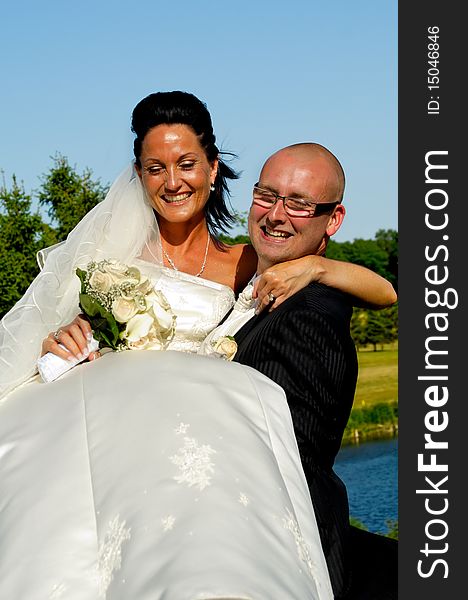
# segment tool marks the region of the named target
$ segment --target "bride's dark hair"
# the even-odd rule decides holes
[[[217,146],[210,114],[205,104],[194,95],[183,91],[172,91],[170,92],[160,92],[151,94],[140,101],[133,110],[131,128],[136,137],[134,141],[134,153],[137,166],[141,167],[140,160],[143,139],[151,128],[163,124],[183,124],[189,126],[196,134],[205,152],[207,159],[211,164],[218,157],[218,170],[214,184],[215,189],[211,192],[205,208],[205,215],[209,232],[215,239],[221,231],[227,232],[230,225],[234,223],[234,217],[227,205],[227,199],[229,195],[227,179],[236,179],[240,176],[224,162],[220,155],[236,156],[231,153],[220,152]]]

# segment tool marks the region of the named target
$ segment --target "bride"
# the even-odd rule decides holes
[[[150,95],[139,103],[133,113],[135,164],[117,179],[105,200],[83,219],[63,244],[44,253],[42,272],[0,325],[0,358],[0,537],[4,549],[0,557],[0,597],[20,599],[237,599],[332,599],[330,582],[284,392],[275,383],[249,367],[215,358],[194,355],[205,337],[234,304],[234,293],[241,290],[254,273],[256,258],[249,246],[224,247],[215,237],[231,218],[225,204],[226,180],[235,176],[219,156],[206,106],[189,93],[171,92]],[[51,384],[42,383],[36,373],[36,361],[42,350],[64,357],[86,353],[89,323],[77,316],[79,283],[74,271],[92,261],[111,258],[139,268],[166,297],[176,316],[176,331],[164,352],[147,351],[110,353],[79,365]],[[320,273],[324,282],[340,287],[342,269],[359,269],[361,289],[345,290],[377,305],[392,301],[387,283],[365,270],[315,256],[285,267],[282,277],[294,282],[284,286],[277,269],[259,283],[259,304],[265,305],[271,293],[278,302]]]

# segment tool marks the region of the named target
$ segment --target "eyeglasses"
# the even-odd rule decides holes
[[[327,213],[339,203],[339,201],[328,203],[318,203],[303,199],[286,196],[282,196],[270,190],[261,188],[256,185],[253,188],[253,203],[264,208],[272,208],[280,198],[282,200],[285,211],[289,216],[296,217],[312,217]]]

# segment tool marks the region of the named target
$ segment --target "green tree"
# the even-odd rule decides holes
[[[399,536],[399,524],[398,520],[396,520],[388,519],[387,521],[386,519],[387,532],[385,535],[390,538],[398,540]]]
[[[398,232],[394,230],[388,229],[389,230],[380,229],[375,233],[375,238],[378,245],[387,255],[387,271],[389,274],[388,278],[397,290],[398,280]]]
[[[49,225],[45,224],[38,213],[31,214],[31,197],[25,193],[23,186],[18,184],[14,175],[11,190],[8,190],[4,179],[0,188],[0,316],[2,317],[22,296],[31,282],[39,271],[36,259],[36,253],[41,249],[56,242],[54,232]]]
[[[81,175],[68,163],[67,158],[59,154],[53,158],[54,164],[47,174],[41,176],[42,183],[38,196],[40,205],[45,207],[55,229],[58,241],[65,239],[68,234],[75,226],[96,204],[104,199],[108,188],[102,185],[99,180],[95,181],[92,178],[92,171],[86,168]]]
[[[385,277],[388,278],[387,267],[387,253],[379,246],[375,240],[363,239],[356,239],[352,242],[343,242],[339,243],[330,241],[327,253],[327,257],[352,262],[364,266]]]
[[[222,242],[228,245],[243,244],[251,244],[250,238],[248,234],[248,211],[239,212],[235,211],[234,214],[234,223],[231,228],[232,229],[236,228],[243,230],[243,232],[235,235],[231,234],[222,234],[218,237]]]
[[[39,270],[36,261],[36,253],[41,249],[63,240],[86,213],[105,197],[107,188],[98,181],[93,181],[91,170],[85,170],[80,176],[64,156],[57,155],[49,172],[42,176],[42,185],[38,192],[39,203],[46,208],[51,224],[45,223],[40,214],[31,212],[31,196],[26,194],[24,188],[18,184],[15,176],[10,190],[4,180],[0,188],[0,267],[2,275],[0,282],[0,316],[4,315],[23,294]]]
[[[247,244],[251,243],[250,240],[249,236],[247,235],[240,234],[235,236],[230,236],[225,234],[221,234],[219,237],[220,241],[228,245],[243,244]]]
[[[366,525],[364,524],[359,520],[355,517],[351,516],[349,518],[350,525],[363,530],[366,531],[368,531],[368,529]]]
[[[399,533],[398,524],[398,520],[387,519],[386,522],[387,531],[380,534],[390,538],[398,540],[398,531]],[[351,526],[356,527],[365,531],[369,531],[367,526],[360,521],[356,518],[350,515],[349,521]]]
[[[398,329],[397,318],[398,312],[397,305],[378,311],[371,310],[360,308],[355,308],[353,314],[351,322],[351,334],[357,347],[364,347],[369,344],[373,345],[375,351],[377,350],[377,346],[392,342],[398,338]]]

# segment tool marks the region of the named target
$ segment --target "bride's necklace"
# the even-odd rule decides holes
[[[200,271],[194,276],[197,277],[201,276],[205,269],[206,264],[207,260],[207,256],[209,247],[210,237],[209,231],[208,230],[207,240],[204,257],[202,265]],[[178,271],[180,271],[179,270],[174,263],[162,245],[161,245],[163,253],[168,262],[172,268],[173,270]]]

